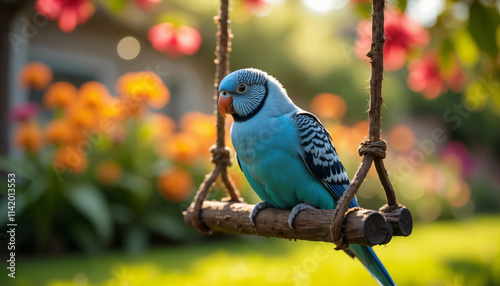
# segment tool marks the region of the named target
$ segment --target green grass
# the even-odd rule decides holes
[[[53,258],[18,258],[17,279],[6,279],[6,275],[0,278],[0,285],[17,285],[21,286],[40,285],[60,286],[67,285],[114,285],[121,286],[144,285],[324,285],[375,285],[374,281],[357,260],[350,259],[345,253],[334,251],[331,244],[299,241],[290,241],[275,239],[262,239],[251,237],[240,241],[208,243],[151,249],[139,257],[132,258],[120,253],[106,253],[90,257],[75,255]],[[375,250],[398,285],[500,285],[500,217],[482,217],[463,221],[441,222],[415,226],[412,235],[406,238],[397,237],[386,246],[375,247]]]

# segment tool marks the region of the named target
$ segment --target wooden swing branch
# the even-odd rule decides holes
[[[336,249],[345,249],[352,243],[371,246],[388,243],[393,236],[408,236],[412,230],[412,219],[410,211],[397,203],[395,193],[383,163],[387,144],[380,137],[381,107],[383,103],[382,94],[384,30],[384,12],[385,0],[372,0],[372,46],[367,55],[371,60],[372,74],[370,81],[369,127],[367,140],[361,143],[358,152],[363,159],[349,186],[337,203],[335,210],[302,210],[294,221],[295,230],[290,229],[287,222],[290,211],[269,208],[261,210],[256,218],[256,227],[251,225],[249,216],[254,206],[242,203],[237,190],[233,186],[227,174],[227,168],[230,164],[230,152],[224,145],[224,119],[221,114],[217,114],[217,145],[212,151],[215,168],[206,178],[198,191],[192,204],[184,213],[186,223],[204,233],[215,231],[292,239],[332,242],[337,245]],[[366,176],[373,162],[387,198],[387,204],[377,211],[355,208],[347,208]],[[219,27],[218,36],[215,85],[217,98],[218,84],[228,72],[230,36],[227,0],[222,0],[219,15],[216,19]],[[225,202],[204,201],[213,184],[220,174],[229,197]]]

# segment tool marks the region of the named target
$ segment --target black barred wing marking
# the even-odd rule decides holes
[[[302,152],[301,156],[306,165],[311,173],[329,189],[336,200],[340,198],[350,181],[348,176],[337,154],[329,133],[317,118],[313,114],[306,112],[298,112],[294,117],[298,130]],[[350,203],[350,207],[354,207],[354,200]]]

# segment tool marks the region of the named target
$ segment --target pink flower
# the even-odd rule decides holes
[[[85,23],[93,16],[95,8],[89,0],[37,0],[35,7],[38,13],[45,16],[51,20],[58,20],[58,27],[64,32],[68,33],[73,31],[77,25],[81,25]]]
[[[185,26],[176,27],[171,23],[161,23],[151,28],[148,33],[148,37],[154,49],[165,53],[171,57],[178,57],[184,55],[191,55],[196,53],[199,49],[202,41],[201,36],[197,30],[191,27]]]
[[[476,167],[476,163],[474,159],[469,152],[466,145],[462,142],[458,141],[452,141],[447,143],[444,147],[441,152],[441,159],[451,165],[457,167],[461,172],[460,176],[469,177],[474,173]]]
[[[392,70],[397,70],[403,67],[407,56],[414,48],[423,47],[429,43],[430,37],[428,31],[416,22],[408,18],[401,12],[392,8],[388,8],[385,13],[385,25],[384,23],[386,41],[384,47],[384,64],[387,69]],[[371,31],[372,27],[371,20],[362,20],[358,26],[358,32],[359,38],[355,45],[355,52],[359,59],[367,59],[366,54],[370,49],[371,45]]]
[[[161,2],[161,0],[134,0],[135,4],[142,10],[147,12],[151,12],[157,4]]]
[[[268,1],[264,0],[243,0],[243,6],[244,6],[246,10],[255,15],[257,15],[264,12],[269,10],[270,8],[270,4]]]
[[[431,52],[425,55],[421,58],[416,59],[410,62],[408,69],[409,69],[409,75],[407,81],[408,85],[413,91],[420,92],[428,99],[433,99],[446,92],[448,87],[455,91],[460,91],[463,87],[466,78],[464,73],[461,70],[456,60],[453,63],[452,68],[447,71],[442,70],[439,65],[438,54]]]
[[[35,117],[40,111],[40,110],[39,106],[35,103],[31,102],[27,102],[15,107],[11,109],[9,116],[10,119],[14,121],[25,121],[28,119]]]

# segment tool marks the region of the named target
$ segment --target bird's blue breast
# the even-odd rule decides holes
[[[314,177],[307,168],[300,156],[300,149],[296,125],[292,122],[291,113],[275,117],[271,117],[266,120],[256,120],[252,119],[242,123],[235,122],[231,130],[231,138],[241,167],[250,184],[259,197],[276,208],[283,209],[291,209],[299,203],[308,203],[318,208],[327,209],[335,207],[335,201],[324,185]]]

